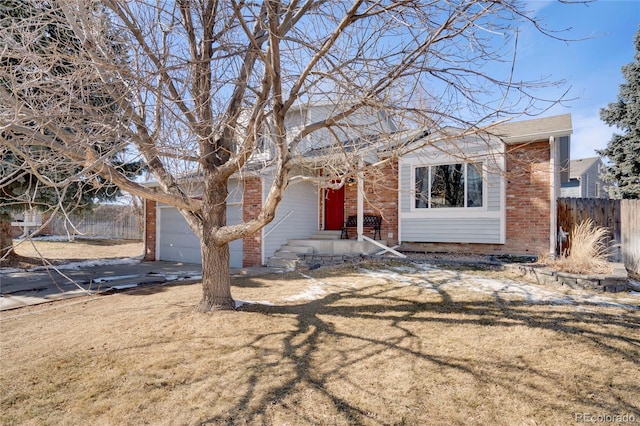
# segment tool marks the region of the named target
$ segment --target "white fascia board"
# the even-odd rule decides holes
[[[534,133],[525,135],[521,135],[510,137],[503,137],[504,142],[507,144],[514,144],[528,142],[539,142],[546,141],[548,142],[550,137],[558,138],[565,136],[570,136],[572,133],[572,129],[564,129],[562,130],[558,130],[551,132]]]

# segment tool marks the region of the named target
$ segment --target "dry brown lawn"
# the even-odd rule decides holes
[[[14,240],[15,250],[19,257],[10,261],[6,259],[0,262],[0,267],[7,266],[26,268],[42,265],[44,257],[49,262],[55,264],[76,260],[97,259],[104,259],[141,256],[143,251],[143,243],[138,241],[124,240],[80,239],[73,241],[51,241],[34,239],[23,241]]]
[[[397,277],[376,272],[387,267],[371,264],[369,273],[353,267],[235,279],[233,290],[236,299],[271,302],[251,305],[237,312],[194,313],[201,289],[199,284],[156,286],[126,293],[60,302],[1,313],[2,344],[0,382],[2,423],[7,425],[144,424],[164,425],[231,424],[304,425],[452,425],[457,424],[536,425],[574,424],[576,413],[640,416],[640,312],[628,306],[601,306],[591,302],[571,305],[531,301],[455,285],[455,279],[467,279],[461,271],[436,274],[397,268]]]

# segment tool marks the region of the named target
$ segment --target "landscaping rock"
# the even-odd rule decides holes
[[[521,274],[541,284],[552,285],[562,285],[571,288],[581,289],[606,292],[618,292],[627,291],[629,287],[629,279],[626,270],[622,264],[614,264],[612,274],[575,274],[558,271],[539,265],[529,265],[520,265],[517,268]]]

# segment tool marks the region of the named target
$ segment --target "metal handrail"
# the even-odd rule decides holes
[[[383,249],[382,253],[386,252],[390,252],[398,257],[402,258],[406,258],[406,255],[403,254],[377,241],[366,236],[362,235],[362,239],[371,243]]]
[[[282,218],[271,228],[263,235],[263,238],[265,238],[274,230],[286,219],[295,211],[291,210],[293,211],[290,211]]]

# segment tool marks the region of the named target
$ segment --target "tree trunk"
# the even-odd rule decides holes
[[[205,184],[203,212],[201,219],[202,286],[203,294],[197,310],[201,312],[207,312],[217,310],[235,310],[235,303],[231,295],[230,286],[231,282],[229,261],[230,256],[228,243],[220,244],[216,239],[216,233],[222,227],[226,226],[226,216],[227,180],[209,177],[205,175]]]
[[[235,303],[231,295],[230,286],[230,273],[229,262],[230,256],[228,243],[220,247],[208,242],[208,238],[203,238],[201,243],[202,261],[202,289],[203,293],[202,298],[197,308],[199,312],[207,312],[217,310],[235,310]]]
[[[11,229],[11,225],[10,221],[0,220],[0,259],[3,259],[15,256],[16,254],[13,248],[13,242]]]

